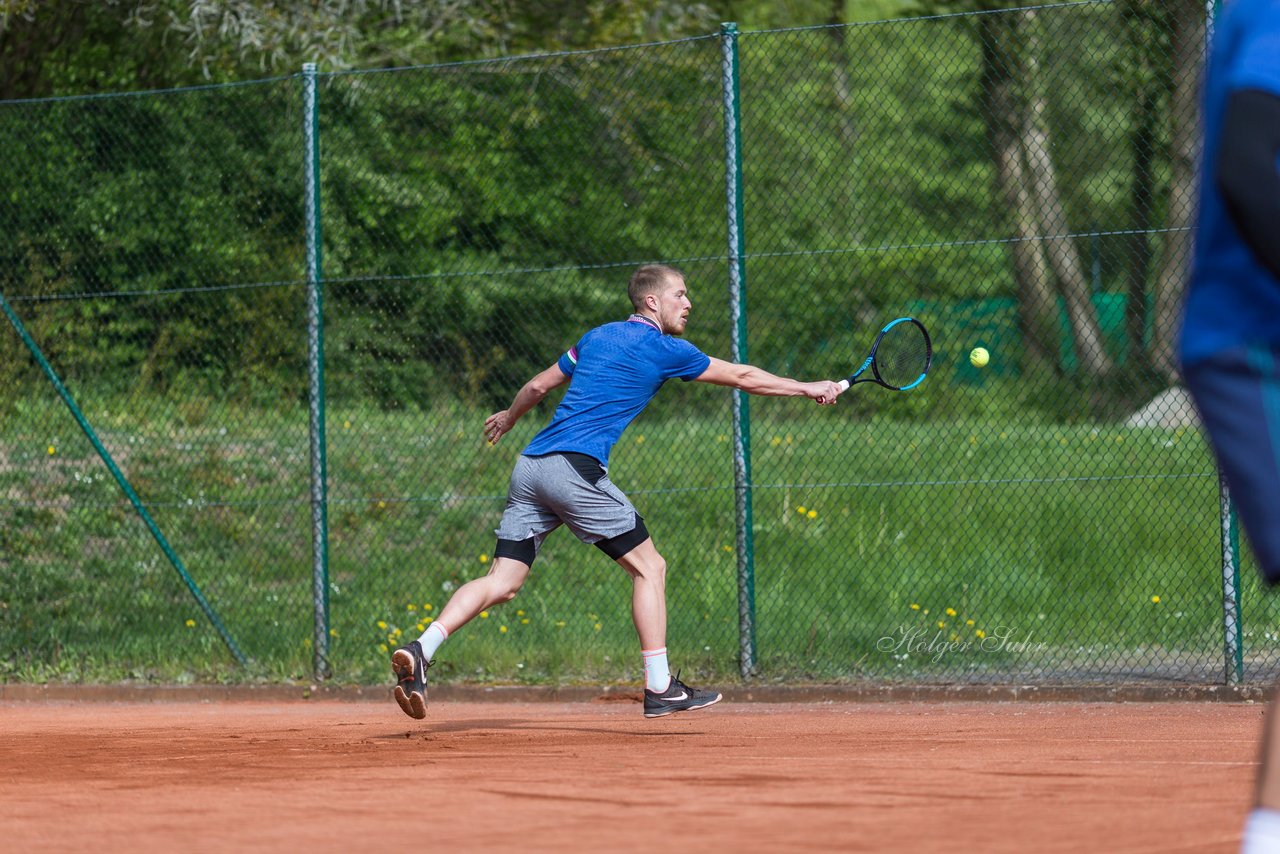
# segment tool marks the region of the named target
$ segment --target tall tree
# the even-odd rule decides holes
[[[1128,131],[1128,144],[1132,170],[1129,182],[1129,209],[1125,256],[1126,296],[1125,330],[1131,370],[1149,366],[1147,346],[1149,281],[1154,257],[1150,232],[1154,224],[1158,197],[1156,183],[1157,167],[1167,156],[1167,136],[1162,118],[1168,108],[1172,84],[1173,58],[1170,46],[1175,17],[1169,5],[1159,0],[1123,0],[1119,8],[1125,34],[1125,49],[1116,59],[1115,75],[1131,104],[1131,124]]]
[[[1154,367],[1172,382],[1177,376],[1175,345],[1178,319],[1185,296],[1192,251],[1192,234],[1199,135],[1198,82],[1204,54],[1205,32],[1204,4],[1198,0],[1177,0],[1172,41],[1174,74],[1171,108],[1168,112],[1170,124],[1170,170],[1165,237],[1155,289],[1155,311],[1151,358]]]
[[[1050,151],[1050,132],[1047,113],[1047,85],[1040,71],[1042,43],[1037,27],[1037,11],[1033,8],[1018,12],[1027,22],[1030,34],[1027,43],[1027,78],[1030,88],[1027,117],[1023,127],[1022,146],[1028,162],[1030,185],[1050,264],[1066,309],[1077,358],[1090,375],[1101,376],[1111,371],[1112,361],[1106,350],[1090,292],[1090,287],[1073,240],[1067,212],[1058,187],[1057,173]]]
[[[1025,76],[1025,70],[1017,60],[1022,52],[1009,48],[1021,38],[1020,19],[1012,16],[984,15],[977,21],[978,37],[982,52],[979,108],[986,121],[988,147],[995,166],[994,177],[998,193],[1008,210],[1013,233],[1010,249],[1017,294],[1019,326],[1024,346],[1024,359],[1029,363],[1055,366],[1060,363],[1057,342],[1056,303],[1049,266],[1036,232],[1037,214],[1030,192],[1021,140],[1028,111],[1020,102],[1017,82]]]
[[[1055,309],[1051,286],[1065,306],[1076,357],[1088,375],[1103,376],[1112,369],[1078,250],[1071,236],[1068,212],[1059,187],[1048,114],[1048,83],[1042,71],[1044,47],[1037,11],[1033,8],[996,13],[990,2],[979,2],[976,9],[991,13],[976,16],[973,30],[982,53],[979,98],[994,165],[996,180],[1014,223],[1013,265],[1020,305],[1019,314],[1026,348],[1031,360],[1046,358],[1055,351],[1052,343]]]

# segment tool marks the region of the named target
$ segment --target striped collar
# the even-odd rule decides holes
[[[642,315],[633,313],[628,319],[629,322],[641,323],[650,326],[661,333],[661,328],[657,322],[652,319]]]

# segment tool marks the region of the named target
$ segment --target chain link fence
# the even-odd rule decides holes
[[[687,272],[694,308],[687,337],[706,352],[804,379],[847,375],[887,319],[913,314],[931,327],[937,358],[928,381],[904,395],[858,386],[830,409],[790,399],[735,399],[700,383],[667,388],[621,439],[610,473],[637,503],[668,563],[672,660],[702,678],[1020,682],[1263,681],[1276,670],[1280,613],[1261,595],[1195,420],[1176,384],[1170,348],[1190,243],[1195,75],[1206,31],[1202,3],[1083,2],[1000,12],[705,37],[618,49],[403,69],[299,75],[235,86],[0,104],[0,138],[12,164],[0,177],[0,291],[40,357],[15,333],[0,338],[0,679],[89,678],[384,680],[388,649],[419,633],[459,584],[486,571],[511,462],[552,410],[536,409],[496,448],[483,444],[481,422],[593,325],[626,316],[625,280],[639,262],[671,262]],[[639,678],[627,579],[608,559],[561,533],[550,538],[522,595],[459,631],[439,658],[441,679],[513,681]],[[40,364],[46,357],[88,430],[82,430]],[[982,370],[965,357],[977,345],[993,354]]]

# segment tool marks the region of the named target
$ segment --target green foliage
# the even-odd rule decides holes
[[[729,325],[717,293],[724,280],[723,139],[718,40],[710,38],[641,49],[325,76],[319,93],[323,254],[335,392],[395,409],[448,395],[499,406],[530,373],[546,366],[588,326],[626,313],[621,284],[635,262],[670,259],[689,267],[700,345],[725,356]],[[0,179],[0,282],[56,365],[82,381],[162,392],[179,384],[235,394],[297,397],[304,390],[302,148],[299,81],[295,79],[153,96],[0,105],[0,141],[16,160]],[[832,347],[832,325],[868,331],[917,300],[1013,296],[1006,213],[995,191],[982,117],[975,109],[980,58],[969,19],[951,18],[741,36],[742,121],[750,358],[770,369],[803,372]],[[1042,13],[1054,141],[1070,220],[1081,230],[1129,221],[1128,106],[1126,43],[1112,38],[1115,10],[1085,7]],[[1095,262],[1095,290],[1124,289],[1126,243],[1102,236],[1076,247]],[[6,382],[29,381],[20,347],[5,337],[0,372]],[[50,301],[50,297],[75,293],[132,294],[112,301]],[[230,300],[204,297],[201,288],[251,286]]]
[[[1211,663],[1220,646],[1216,476],[1196,432],[1063,425],[1021,414],[917,423],[854,412],[846,400],[831,410],[785,400],[757,400],[753,420],[757,613],[763,676],[988,678],[992,673],[1071,674]],[[0,495],[22,495],[23,502],[0,507],[0,679],[57,678],[258,679],[307,678],[312,626],[305,412],[298,407],[223,410],[216,422],[227,434],[184,424],[180,406],[156,400],[87,404],[166,534],[253,664],[241,672],[84,442],[63,436],[49,456],[45,439],[8,433],[0,444]],[[483,444],[479,427],[487,410],[445,405],[411,414],[343,406],[330,413],[332,663],[339,680],[377,683],[385,679],[387,642],[414,636],[457,586],[487,569],[510,461],[546,413],[534,413],[495,449]],[[647,411],[624,436],[610,469],[643,513],[669,563],[672,649],[679,664],[722,679],[736,672],[737,624],[731,445],[726,393],[703,385],[696,391],[720,404],[716,415]],[[606,558],[561,531],[550,538],[522,595],[456,634],[437,676],[447,680],[551,681],[632,680],[636,671],[627,579]],[[1047,645],[1021,654],[978,650],[938,661],[878,650],[880,638],[941,620],[962,633],[1013,628]],[[1250,630],[1272,617],[1248,604]],[[1014,386],[988,387],[985,397],[1002,399]],[[1166,660],[1147,657],[1155,646],[1171,651]],[[1267,654],[1260,636],[1248,652]]]

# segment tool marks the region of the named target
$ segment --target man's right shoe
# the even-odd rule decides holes
[[[392,669],[399,681],[394,690],[394,696],[401,709],[412,718],[421,719],[426,718],[427,694],[427,682],[426,673],[431,664],[425,657],[421,645],[417,640],[395,650],[391,658]]]
[[[664,692],[657,692],[646,689],[644,693],[644,717],[651,718],[664,716],[677,712],[700,709],[715,704],[723,698],[719,692],[694,689],[680,682],[678,672],[671,680],[670,684]]]

